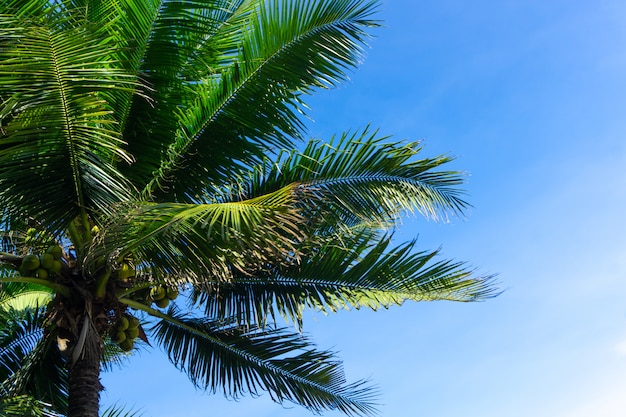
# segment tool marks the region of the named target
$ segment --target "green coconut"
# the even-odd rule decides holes
[[[111,334],[111,340],[116,343],[120,343],[124,342],[127,338],[127,336],[125,332],[123,331],[116,331]]]
[[[127,352],[133,349],[134,345],[134,341],[132,339],[126,338],[124,341],[119,344],[120,348],[124,351]]]
[[[132,316],[129,316],[128,319],[129,322],[128,329],[137,329],[139,326],[139,321],[136,317]]]
[[[166,297],[171,300],[175,300],[178,297],[179,293],[178,289],[176,288],[168,288],[166,292]]]
[[[62,269],[62,265],[61,261],[58,260],[54,260],[53,263],[52,267],[48,268],[48,272],[51,274],[56,274],[60,273]]]
[[[40,256],[40,263],[41,267],[46,269],[48,270],[52,268],[55,260],[53,255],[49,253],[46,253]]]
[[[49,275],[47,269],[42,268],[38,268],[36,271],[36,276],[41,279],[47,279]]]
[[[169,305],[170,301],[168,298],[161,298],[163,299],[155,300],[154,303],[160,308],[165,308]]]
[[[62,258],[63,252],[61,246],[57,245],[52,245],[50,246],[49,246],[46,252],[47,253],[52,255],[55,260],[59,260]]]
[[[32,271],[38,269],[40,265],[40,261],[37,255],[29,254],[24,257],[22,261],[22,267],[29,271]]]
[[[161,286],[156,286],[151,289],[151,298],[155,301],[161,300],[165,298],[166,296],[166,289]]]
[[[135,275],[135,271],[134,268],[127,263],[123,263],[121,267],[118,272],[118,278],[123,281],[127,280],[131,277]]]
[[[118,318],[115,324],[115,328],[119,331],[125,331],[129,326],[129,322],[128,318],[122,316]]]
[[[138,337],[139,333],[139,329],[137,328],[130,328],[126,330],[126,334],[127,338],[134,339]]]

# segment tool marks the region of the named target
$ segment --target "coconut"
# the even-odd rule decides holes
[[[127,338],[134,339],[138,337],[139,333],[139,329],[137,328],[130,328],[126,330],[126,334]]]
[[[125,332],[123,331],[115,331],[111,336],[112,341],[116,343],[120,343],[124,342],[127,338],[127,336]]]
[[[47,279],[49,275],[47,270],[43,268],[39,268],[36,270],[36,274],[38,278],[43,279]]]
[[[134,341],[132,339],[126,338],[124,341],[119,344],[120,348],[124,351],[127,352],[133,349],[134,345]]]
[[[156,286],[151,289],[151,296],[154,301],[156,301],[164,299],[166,295],[166,289],[161,286]]]
[[[39,259],[36,255],[30,254],[24,257],[22,261],[22,267],[29,271],[31,271],[36,270],[40,265],[40,261]]]
[[[40,256],[40,261],[41,267],[47,269],[51,269],[55,260],[53,255],[49,253],[44,254]]]
[[[171,300],[175,300],[178,297],[179,293],[178,289],[176,288],[168,288],[166,292],[166,297]]]
[[[129,316],[128,319],[129,322],[128,329],[135,329],[139,327],[139,320],[135,317],[133,316]]]
[[[62,265],[61,261],[57,260],[54,260],[53,263],[52,267],[49,268],[48,271],[51,274],[56,274],[60,273],[62,269]]]
[[[115,328],[119,331],[125,331],[129,326],[129,321],[126,317],[122,316],[118,318],[115,324]]]
[[[123,263],[121,267],[118,272],[118,278],[123,281],[125,281],[129,278],[135,275],[135,271],[133,267],[132,267],[127,263]]]
[[[155,300],[154,303],[160,308],[164,308],[168,306],[170,302],[171,301],[167,298],[161,298],[163,299]]]
[[[49,246],[46,252],[47,253],[51,254],[55,260],[59,260],[62,258],[63,252],[61,246],[57,245],[52,245],[50,246]]]

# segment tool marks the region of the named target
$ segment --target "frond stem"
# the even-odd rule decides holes
[[[5,277],[0,279],[0,283],[7,282],[11,282],[30,283],[39,285],[44,286],[51,289],[56,293],[61,295],[69,299],[71,298],[71,293],[68,288],[60,284],[55,283],[50,281],[38,278],[28,277],[23,277]]]
[[[73,221],[69,223],[68,228],[68,233],[72,242],[74,245],[77,251],[81,251],[84,243],[81,235]]]
[[[66,86],[62,76],[54,40],[50,34],[48,37],[50,44],[52,63],[56,80],[58,85],[65,126],[66,130],[69,155],[74,181],[74,186],[78,204],[81,208],[84,207],[84,198],[81,186],[79,169],[78,164],[77,150],[74,143],[73,124],[71,118],[67,94],[65,90]]]
[[[95,299],[103,299],[106,293],[106,287],[112,273],[112,269],[108,266],[106,270],[101,276],[97,278],[95,290]]]

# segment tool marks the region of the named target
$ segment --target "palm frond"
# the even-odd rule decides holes
[[[109,337],[104,340],[104,348],[102,356],[100,365],[103,372],[110,372],[118,369],[124,366],[128,361],[132,353],[124,351],[120,347],[118,343],[113,342]]]
[[[56,345],[56,339],[44,334],[43,338],[36,346],[22,361],[22,367],[8,379],[9,383],[15,390],[19,389],[32,395],[36,398],[50,404],[50,408],[63,414],[67,412],[67,403],[69,387],[65,358],[61,355]]]
[[[32,397],[27,395],[7,396],[3,396],[0,390],[0,416],[7,417],[41,417],[51,415],[44,412],[44,405],[39,401]]]
[[[44,409],[44,414],[52,410],[63,413],[67,408],[67,372],[65,368],[65,360],[56,348],[56,339],[49,330],[45,331],[46,321],[45,302],[51,298],[50,292],[44,288],[33,284],[11,283],[4,282],[1,287],[0,296],[0,382],[6,395],[10,397],[26,394],[48,404]]]
[[[3,6],[2,13],[17,16],[24,18],[47,18],[57,9],[53,6],[59,1],[52,2],[48,0],[4,0],[2,6]]]
[[[53,297],[53,293],[49,288],[29,283],[16,283],[2,282],[0,285],[0,311],[10,311],[8,310],[22,311],[28,309],[34,309],[45,306]],[[0,269],[0,279],[5,275]]]
[[[310,342],[302,335],[279,329],[261,331],[255,328],[244,331],[230,324],[203,319],[185,317],[172,308],[154,328],[155,339],[163,346],[172,362],[189,376],[194,385],[213,392],[222,390],[225,395],[237,397],[245,393],[257,394],[265,390],[277,402],[294,401],[316,412],[337,408],[348,415],[371,415],[374,411],[373,397],[376,392],[363,381],[346,385],[340,364],[334,360],[331,353],[314,350]]]
[[[13,16],[1,15],[0,20],[0,36],[3,41],[0,50],[0,74],[12,74],[0,78],[0,195],[7,210],[13,215],[55,219],[53,230],[67,223],[79,213],[80,208],[99,209],[129,197],[129,186],[115,168],[114,161],[130,161],[130,157],[122,149],[123,144],[107,102],[109,92],[117,90],[133,90],[134,79],[116,68],[109,58],[113,49],[109,38],[102,39],[100,30],[91,25],[59,27],[59,23],[46,20],[22,20]]]
[[[240,325],[264,325],[277,313],[302,328],[302,314],[305,308],[333,312],[341,309],[362,308],[379,309],[401,304],[406,301],[426,301],[443,300],[467,302],[483,300],[497,295],[492,276],[476,276],[474,272],[466,269],[464,263],[445,260],[435,261],[438,251],[428,252],[414,252],[415,241],[389,249],[391,239],[388,235],[378,239],[375,233],[364,232],[352,236],[346,235],[338,236],[327,244],[310,251],[302,250],[301,263],[287,268],[277,267],[270,271],[260,271],[255,275],[238,276],[231,282],[217,286],[209,283],[195,287],[190,297],[195,304],[203,307],[207,315],[211,317],[236,320]]]
[[[139,411],[129,410],[125,407],[117,404],[108,407],[102,411],[101,417],[140,417],[144,414]]]
[[[165,0],[160,2],[157,12],[152,15],[150,29],[142,49],[137,51],[140,58],[138,72],[150,87],[150,102],[136,96],[129,112],[124,134],[129,146],[129,151],[136,156],[138,163],[125,167],[124,172],[139,186],[143,187],[152,176],[152,172],[158,169],[165,153],[179,127],[178,112],[181,107],[188,107],[195,94],[193,90],[201,76],[217,71],[217,67],[207,55],[215,55],[213,46],[206,45],[208,41],[222,26],[232,26],[231,21],[243,13],[242,0],[191,1]],[[120,37],[125,36],[123,32],[128,29],[120,28]],[[233,43],[237,38],[229,40]]]
[[[284,155],[276,162],[265,161],[262,167],[254,171],[250,180],[240,182],[248,189],[239,190],[239,194],[246,196],[266,193],[287,183],[298,182],[300,187],[310,191],[302,195],[307,199],[302,201],[303,210],[309,218],[324,217],[324,223],[333,224],[328,215],[338,224],[354,225],[378,223],[379,227],[387,228],[404,212],[416,210],[425,217],[436,220],[446,220],[453,215],[462,215],[469,205],[463,198],[464,194],[458,187],[464,180],[462,172],[437,169],[453,159],[445,155],[432,158],[418,158],[422,148],[419,142],[404,143],[392,141],[367,128],[360,132],[346,133],[326,143],[312,140],[302,152],[294,151]]]
[[[305,221],[293,207],[294,193],[298,192],[297,187],[288,186],[273,193],[240,202],[209,204],[165,204],[147,203],[122,213],[118,221],[108,226],[102,236],[102,246],[98,243],[90,258],[93,262],[101,256],[117,253],[119,257],[132,254],[139,269],[145,273],[163,277],[174,274],[196,276],[195,283],[207,280],[229,280],[234,268],[241,271],[267,263],[271,259],[277,262],[291,263],[297,260],[296,243],[304,239],[299,226]]]
[[[29,310],[23,311],[16,311],[11,309],[0,311],[0,323],[2,323],[0,330],[0,381],[8,379],[8,377],[18,372],[22,365],[22,361],[35,347],[42,337],[43,333],[41,326],[41,315],[36,311]]]
[[[147,40],[159,14],[159,9],[164,2],[160,0],[128,1],[72,0],[63,2],[68,4],[64,14],[80,14],[79,20],[83,22],[91,22],[99,25],[102,32],[101,38],[110,38],[116,47],[111,53],[111,62],[128,74],[139,79],[143,76],[140,67],[148,44]],[[119,125],[119,131],[123,131],[134,99],[146,103],[149,107],[153,102],[145,96],[150,89],[144,81],[133,84],[128,88],[110,90],[107,101],[109,106],[114,110],[111,114]]]
[[[304,108],[300,97],[316,88],[329,87],[344,79],[348,68],[353,68],[361,59],[361,46],[368,36],[365,30],[377,24],[369,18],[374,10],[374,4],[351,0],[313,2],[293,0],[288,2],[249,2],[255,9],[254,18],[237,20],[238,26],[224,25],[222,31],[217,31],[203,46],[214,51],[222,63],[220,72],[208,71],[203,78],[190,81],[188,87],[192,99],[176,110],[179,124],[163,161],[145,190],[179,198],[191,198],[204,188],[206,181],[220,182],[228,179],[231,170],[243,164],[251,164],[276,149],[293,146],[293,137],[299,137],[304,127],[299,117]],[[202,177],[189,176],[189,172],[203,172]],[[237,50],[233,51],[233,38],[237,40]]]
[[[50,404],[50,409],[63,413],[67,410],[67,396],[68,392],[67,373],[65,366],[65,360],[61,355],[56,346],[56,339],[49,333],[44,332],[44,315],[42,309],[30,309],[19,312],[12,310],[0,312],[0,320],[3,324],[0,333],[0,379],[6,392],[10,396],[26,394]]]

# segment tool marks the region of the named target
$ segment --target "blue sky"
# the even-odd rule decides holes
[[[386,27],[376,30],[366,61],[346,85],[310,98],[311,135],[323,138],[370,124],[397,139],[423,139],[426,157],[443,153],[458,156],[452,167],[469,172],[466,188],[472,207],[467,219],[453,219],[445,225],[407,217],[397,233],[398,242],[419,236],[419,249],[441,248],[445,257],[466,261],[481,273],[498,273],[503,295],[479,304],[413,303],[379,312],[354,311],[328,316],[311,315],[304,328],[322,347],[338,351],[350,380],[369,378],[381,389],[381,416],[549,417],[619,417],[626,411],[626,251],[624,212],[626,197],[626,2],[605,0],[413,1],[385,0],[379,15]],[[313,414],[297,406],[276,406],[267,396],[230,401],[198,391],[156,351],[143,351],[124,369],[105,375],[103,401],[106,405],[117,401],[143,410],[146,417],[196,417],[217,415],[266,417],[307,417]],[[338,411],[324,414],[339,417]]]

